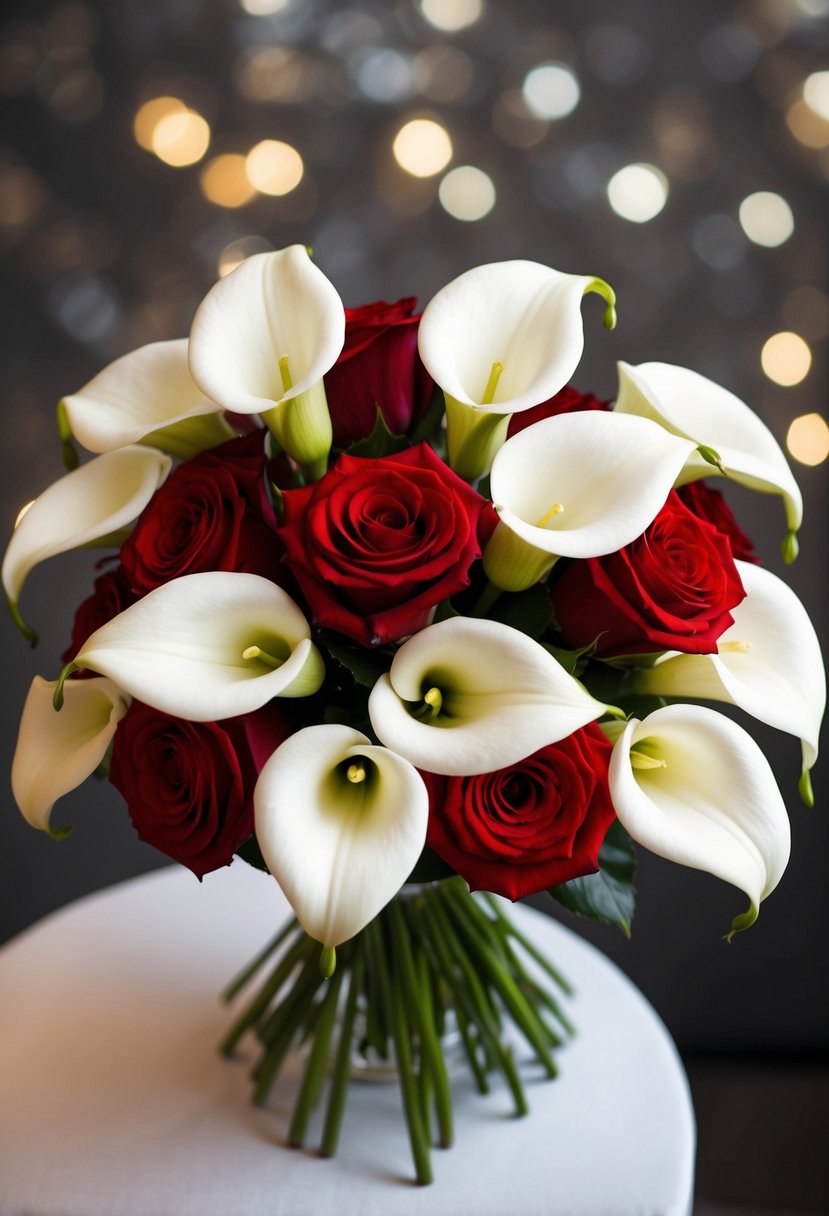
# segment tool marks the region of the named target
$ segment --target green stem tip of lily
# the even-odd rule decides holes
[[[79,665],[74,662],[69,662],[62,668],[57,681],[53,696],[53,704],[55,711],[61,711],[64,701],[64,685],[66,681],[75,671],[79,670]]]
[[[792,564],[797,558],[799,551],[799,545],[796,533],[795,531],[789,531],[786,536],[782,544],[782,555],[786,564]]]
[[[18,629],[32,648],[36,646],[38,639],[38,635],[36,631],[26,623],[21,614],[17,602],[7,598],[7,603],[9,611]]]
[[[319,966],[321,975],[326,979],[330,979],[334,974],[336,967],[336,951],[335,947],[322,947],[319,960]]]
[[[599,294],[606,302],[606,306],[603,318],[603,324],[609,330],[613,330],[617,325],[616,295],[611,286],[605,281],[599,278],[592,278],[584,290],[584,294],[593,293]]]

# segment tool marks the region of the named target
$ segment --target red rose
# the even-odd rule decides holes
[[[583,393],[568,384],[547,401],[512,415],[508,428],[508,438],[533,424],[546,418],[566,413],[593,410],[608,410],[609,402],[600,400],[592,394]]]
[[[132,594],[121,567],[118,566],[99,576],[93,583],[94,593],[80,604],[75,614],[70,645],[62,657],[65,663],[72,661],[90,636],[99,628],[111,620],[134,602],[136,597]],[[78,675],[92,674],[81,670]]]
[[[396,434],[407,433],[425,413],[435,385],[420,360],[417,347],[417,331],[420,315],[410,316],[417,302],[415,298],[405,298],[393,304],[379,302],[354,309],[346,309],[345,344],[337,362],[324,378],[336,446],[343,448],[371,434],[374,429],[378,406],[389,430]]]
[[[121,549],[122,566],[131,589],[140,596],[175,577],[206,571],[229,571],[255,573],[280,583],[282,550],[274,531],[276,521],[265,488],[264,432],[258,430],[206,452],[179,466],[156,492]]]
[[[278,529],[286,549],[286,561],[299,583],[317,623],[336,630],[365,645],[395,641],[426,626],[431,608],[469,584],[469,567],[481,554],[477,530],[486,501],[447,467],[426,444],[422,444],[396,455],[371,460],[343,455],[317,484],[284,493],[284,525]]]
[[[556,582],[552,591],[554,611],[566,645],[580,648],[597,640],[597,654],[601,657],[674,650],[692,653],[714,653],[718,637],[734,622],[730,612],[745,596],[727,538],[716,527],[692,514],[673,490],[663,508],[642,536],[618,552],[602,557],[574,561]]]
[[[711,487],[703,480],[698,480],[679,488],[678,494],[687,507],[698,517],[711,523],[729,539],[732,555],[736,559],[759,564],[759,559],[756,555],[753,542],[741,528],[721,492]]]
[[[130,817],[140,838],[187,867],[200,877],[231,862],[235,849],[253,833],[253,792],[257,776],[265,760],[292,731],[282,713],[269,706],[253,714],[218,722],[192,722],[172,717],[135,701],[116,729],[109,778],[125,799]],[[269,740],[263,747],[263,735]]]
[[[599,728],[594,722],[559,742],[547,746],[508,768],[477,776],[444,777],[423,773],[431,799],[426,844],[468,882],[471,888],[491,891],[515,900],[598,870],[598,852],[615,815],[609,792],[607,773],[612,746]]]

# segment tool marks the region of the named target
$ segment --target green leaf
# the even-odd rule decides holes
[[[586,646],[575,649],[562,648],[549,643],[542,643],[544,649],[548,651],[570,675],[575,675],[584,670],[587,660],[594,650],[595,642],[591,642]]]
[[[333,659],[348,671],[357,683],[369,688],[373,688],[378,678],[389,670],[393,654],[383,648],[373,648],[355,647],[336,635],[327,631],[321,631],[319,641]]]
[[[445,400],[443,392],[436,386],[435,390],[425,413],[412,433],[410,443],[412,447],[423,441],[429,442],[438,455],[445,456],[445,432],[442,423],[445,412]]]
[[[262,855],[255,835],[251,835],[248,839],[241,844],[235,851],[237,856],[251,866],[264,872],[269,873],[268,867]]]
[[[632,840],[617,819],[608,831],[599,854],[600,869],[597,873],[578,878],[549,889],[549,895],[570,911],[588,918],[617,926],[629,938],[635,903],[635,879],[636,861]]]
[[[357,457],[368,458],[377,458],[396,454],[410,446],[410,441],[406,435],[395,435],[388,429],[379,406],[377,406],[375,425],[371,435],[352,444],[347,450],[347,454]]]
[[[548,628],[552,620],[552,607],[549,591],[543,585],[537,585],[518,593],[501,595],[490,609],[487,615],[491,618],[518,630],[534,639],[540,638]]]

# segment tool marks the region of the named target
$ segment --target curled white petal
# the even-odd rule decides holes
[[[40,495],[21,518],[9,543],[2,566],[2,580],[8,599],[15,605],[30,571],[45,559],[103,538],[134,522],[168,474],[172,461],[164,453],[149,447],[131,446],[101,455],[58,480]]]
[[[817,759],[819,732],[826,705],[826,679],[819,641],[805,608],[790,587],[774,574],[753,564],[740,561],[736,563],[747,596],[732,612],[733,623],[720,637],[716,655],[689,655],[670,652],[639,675],[640,690],[666,696],[693,697],[731,703],[765,723],[801,739],[804,772],[813,767]]]
[[[658,513],[695,443],[672,434],[648,419],[598,411],[586,411],[547,418],[515,434],[497,453],[491,471],[491,495],[502,523],[534,548],[560,556],[586,558],[612,553],[642,534]]]
[[[183,450],[187,429],[180,424],[205,415],[217,415],[218,407],[200,391],[190,376],[187,353],[187,339],[151,343],[122,356],[104,369],[76,393],[63,398],[63,402],[73,435],[90,451],[101,453],[154,438],[154,433],[172,427],[179,441],[175,448],[165,446],[163,434],[155,444],[180,456],[190,456],[200,449],[197,444],[192,450]],[[233,432],[224,424],[211,419],[210,428],[222,427],[211,440],[214,444],[222,436],[229,439]]]
[[[369,716],[380,741],[419,768],[447,775],[475,775],[508,766],[546,745],[559,740],[599,717],[607,708],[589,695],[542,646],[517,630],[493,621],[458,617],[430,626],[414,635],[397,651],[389,673],[380,678],[369,697]],[[432,717],[425,696],[437,688],[440,705]]]
[[[429,800],[425,784],[417,771],[405,759],[371,743],[365,735],[342,724],[306,727],[287,739],[269,759],[260,773],[254,796],[256,836],[265,859],[307,933],[331,948],[359,933],[395,895],[412,870],[425,843]],[[348,779],[349,766],[357,770],[357,780]]]
[[[281,588],[256,574],[207,572],[177,578],[157,588],[92,634],[75,658],[76,665],[103,673],[139,700],[169,714],[194,721],[213,721],[254,711],[276,696],[304,697],[316,692],[325,676],[322,658],[310,639],[310,626],[296,604]],[[253,646],[274,659],[242,656]]]
[[[216,283],[198,308],[190,334],[189,359],[191,375],[204,393],[224,408],[239,413],[265,413],[279,403],[313,388],[336,361],[344,342],[345,315],[342,301],[330,281],[314,264],[303,246],[295,245],[279,251],[255,255],[244,260],[234,271]],[[286,389],[280,370],[280,359],[286,358],[292,385]]]
[[[690,705],[674,705],[656,711],[642,721],[632,720],[615,743],[609,769],[610,792],[617,816],[633,838],[656,854],[689,867],[704,870],[744,890],[750,901],[750,911],[735,919],[733,930],[748,927],[756,918],[760,902],[775,888],[789,860],[790,828],[785,806],[768,762],[755,741],[740,727],[712,709]],[[638,751],[654,764],[650,767],[635,767],[630,757]]]
[[[129,708],[130,698],[108,679],[94,679],[77,681],[67,688],[64,707],[58,714],[52,704],[56,683],[37,676],[32,682],[23,710],[11,774],[13,795],[23,815],[32,826],[49,832],[51,812],[55,802],[64,794],[79,786],[101,763],[119,722]]]
[[[584,343],[581,304],[584,295],[600,282],[593,277],[566,274],[532,261],[508,261],[480,266],[461,275],[437,293],[425,309],[419,327],[419,351],[426,368],[447,395],[464,404],[502,414],[520,411],[549,399],[567,383],[580,360]],[[504,364],[493,393],[486,392],[494,363]]]
[[[673,433],[687,437],[714,450],[720,458],[727,474],[735,480],[762,492],[779,493],[784,501],[790,531],[796,532],[802,520],[802,496],[780,447],[770,431],[753,410],[728,390],[690,369],[660,362],[651,362],[635,366],[619,363],[619,391],[615,410],[652,418]],[[689,461],[678,484],[682,484],[716,473],[716,469],[696,453]]]

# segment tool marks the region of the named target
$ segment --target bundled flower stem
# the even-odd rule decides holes
[[[335,974],[326,981],[319,972],[320,947],[292,919],[224,992],[226,1002],[235,999],[274,954],[279,953],[270,973],[238,1016],[221,1047],[231,1057],[243,1035],[253,1030],[261,1050],[253,1071],[255,1102],[265,1103],[292,1046],[305,1046],[305,1065],[286,1139],[295,1148],[305,1145],[311,1115],[321,1101],[330,1074],[319,1152],[325,1157],[336,1154],[349,1082],[378,1059],[396,1068],[417,1182],[431,1182],[430,1147],[449,1148],[453,1141],[452,1096],[446,1049],[456,1037],[479,1094],[490,1092],[489,1074],[500,1071],[512,1095],[516,1117],[530,1109],[513,1052],[517,1030],[548,1078],[558,1073],[553,1054],[575,1031],[549,984],[533,976],[521,954],[528,956],[566,996],[572,992],[566,981],[520,932],[496,899],[476,899],[457,877],[405,891],[339,951]]]

